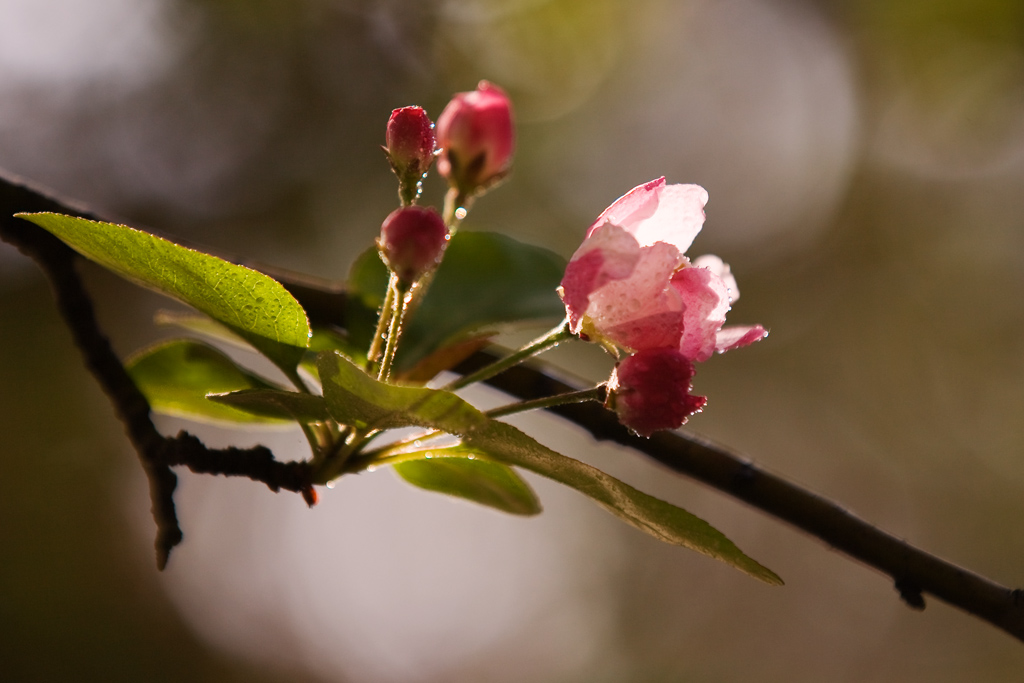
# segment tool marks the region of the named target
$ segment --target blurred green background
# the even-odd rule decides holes
[[[1024,586],[1024,31],[1024,4],[1011,0],[816,1],[812,0],[429,0],[421,2],[330,0],[0,0],[0,166],[81,201],[101,213],[243,258],[338,280],[396,203],[395,185],[379,148],[391,108],[420,103],[436,118],[450,95],[486,77],[507,89],[516,104],[519,140],[514,176],[475,207],[466,228],[504,231],[569,256],[599,211],[632,186],[662,175],[709,189],[708,221],[692,252],[715,252],[731,264],[743,294],[730,319],[771,327],[767,341],[700,366],[695,387],[710,403],[686,428],[730,446],[928,550],[1011,586]],[[1013,681],[1024,671],[1024,648],[1009,636],[933,600],[923,614],[902,606],[889,581],[781,523],[543,416],[517,421],[561,452],[587,460],[703,516],[788,581],[772,589],[705,558],[649,540],[569,492],[537,482],[548,513],[534,520],[511,519],[411,489],[386,472],[343,480],[314,510],[253,483],[182,474],[178,502],[186,539],[162,575],[155,570],[146,483],[110,409],[57,319],[46,283],[31,263],[6,246],[0,248],[0,669],[5,680],[287,681]],[[164,334],[148,322],[161,301],[93,268],[86,271],[104,318],[122,354]],[[283,457],[302,457],[301,438],[292,433],[237,434],[203,429],[209,443],[269,441]],[[608,369],[599,355],[577,346],[551,356],[596,379]],[[443,185],[432,177],[425,199],[439,203]],[[168,432],[191,425],[163,420]]]

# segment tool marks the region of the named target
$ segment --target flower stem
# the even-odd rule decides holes
[[[304,435],[308,442],[310,447],[313,460],[316,461],[322,457],[323,449],[325,445],[322,441],[321,434],[313,425],[300,421],[300,426]]]
[[[472,203],[472,197],[462,194],[455,188],[451,188],[446,195],[442,218],[445,225],[449,230],[450,236],[454,236],[461,222],[465,217]],[[434,279],[437,270],[436,266],[418,279],[405,304],[406,315],[410,314],[417,309]],[[378,328],[378,336],[382,336],[384,331]]]
[[[299,392],[309,394],[310,392],[309,388],[298,373],[297,369],[291,369],[281,368],[287,378]]]
[[[348,459],[357,449],[365,433],[355,429],[345,429],[338,440],[333,443],[331,447],[317,465],[312,475],[313,484],[325,484],[338,476],[342,471]]]
[[[377,375],[379,381],[388,381],[400,338],[403,328],[403,321],[410,298],[410,285],[402,281],[393,273],[389,285],[389,293],[393,290],[392,301],[392,309],[384,354],[381,360]]]
[[[462,192],[453,186],[446,194],[443,212],[442,216],[445,224],[449,229],[452,236],[456,233],[460,224],[467,214],[473,202],[473,197]]]
[[[383,341],[390,325],[391,317],[391,313],[394,306],[394,297],[396,289],[397,276],[392,272],[390,279],[386,295],[379,314],[377,326],[367,356],[368,369],[371,369],[375,363],[379,360],[383,351]]]
[[[592,401],[604,403],[607,395],[607,386],[603,383],[592,388],[573,392],[569,392],[548,397],[514,403],[484,412],[489,418],[496,418],[530,410],[546,408],[559,405]]]
[[[454,391],[476,382],[485,380],[525,360],[557,345],[573,336],[569,331],[568,321],[564,320],[559,325],[508,356],[471,374],[465,375],[449,383],[443,389],[449,391]]]
[[[371,467],[389,463],[391,458],[400,455],[422,451],[421,442],[439,437],[450,436],[443,432],[435,430],[428,430],[411,437],[387,444],[376,449],[360,452],[358,456],[351,459],[346,465],[342,473],[349,474],[363,471]]]
[[[400,464],[405,461],[422,459],[422,449],[416,450],[404,450],[395,452],[385,451],[378,457],[363,459],[356,461],[352,461],[345,470],[344,474],[353,474],[365,471],[371,471],[379,467]]]
[[[313,460],[316,461],[323,457],[324,452],[333,447],[334,437],[329,426],[322,423],[306,423],[300,421],[300,426],[309,444]],[[311,391],[296,369],[284,372],[287,377],[300,393],[312,395]]]

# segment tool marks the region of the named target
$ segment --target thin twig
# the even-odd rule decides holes
[[[451,382],[443,388],[449,391],[453,391],[487,379],[500,373],[507,369],[556,346],[571,337],[568,320],[564,321],[548,332],[529,343],[520,349],[506,356],[499,358],[493,363],[470,373],[464,374],[459,378]]]
[[[91,300],[75,268],[77,254],[51,234],[26,221],[14,218],[13,213],[25,211],[55,211],[92,218],[89,214],[54,200],[20,182],[0,175],[0,237],[37,263],[51,282],[58,309],[89,369],[112,402],[149,480],[153,516],[157,527],[155,546],[159,569],[165,568],[171,550],[184,538],[177,520],[173,494],[178,480],[170,465],[186,465],[195,471],[242,476],[265,483],[274,491],[281,488],[301,492],[309,505],[316,501],[306,466],[302,463],[277,463],[266,448],[243,451],[236,449],[209,449],[194,437],[183,432],[175,438],[162,437],[152,422],[149,404],[127,373],[98,324]]]
[[[493,419],[523,412],[540,409],[548,409],[559,405],[589,402],[597,402],[603,405],[606,401],[608,392],[606,384],[600,384],[595,387],[527,400],[519,401],[492,409],[485,412],[487,416]]]

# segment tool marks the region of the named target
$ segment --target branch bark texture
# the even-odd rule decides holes
[[[193,436],[184,431],[174,438],[161,435],[152,422],[150,406],[129,376],[97,322],[91,300],[75,268],[77,254],[51,234],[26,221],[12,217],[17,212],[51,211],[93,218],[90,213],[62,203],[15,179],[0,176],[0,237],[37,263],[49,279],[59,312],[83,356],[86,365],[111,400],[148,477],[153,515],[157,528],[155,544],[158,568],[165,568],[171,551],[183,538],[176,514],[173,494],[178,481],[171,465],[184,465],[197,472],[247,477],[265,483],[273,490],[283,489],[302,492],[308,503],[315,500],[311,482],[311,469],[303,463],[279,463],[265,447],[249,449],[209,449]]]
[[[890,576],[902,599],[914,609],[924,609],[926,592],[980,618],[1024,641],[1024,591],[1011,589],[934,556],[866,522],[838,504],[771,473],[727,449],[679,432],[660,432],[647,440],[630,434],[610,412],[591,402],[546,408],[589,432],[595,439],[615,442],[647,455],[676,472],[694,478],[818,538],[834,548]],[[11,217],[15,212],[52,211],[89,217],[86,213],[10,177],[0,174],[0,236],[38,263],[51,281],[60,311],[84,356],[86,364],[110,397],[149,478],[157,532],[158,565],[164,566],[171,548],[181,540],[172,496],[177,480],[170,466],[185,465],[195,472],[245,476],[272,488],[301,492],[310,505],[315,500],[307,463],[278,463],[268,449],[210,449],[186,432],[172,438],[160,435],[151,422],[149,405],[136,389],[96,323],[89,298],[74,268],[75,253],[40,227]],[[294,293],[314,324],[344,326],[344,292],[336,287],[265,268]],[[541,366],[519,365],[489,379],[485,383],[524,401],[585,388],[559,378]],[[455,368],[460,374],[472,373],[497,358],[489,352],[478,352]]]

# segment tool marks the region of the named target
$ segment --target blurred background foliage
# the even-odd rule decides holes
[[[518,109],[519,145],[514,176],[473,210],[466,227],[506,232],[569,256],[594,217],[623,191],[660,175],[709,189],[708,221],[693,253],[716,252],[732,265],[744,293],[731,318],[770,326],[769,340],[701,366],[695,388],[711,401],[687,428],[742,451],[924,548],[1013,586],[1024,582],[1024,236],[1024,5],[1016,1],[642,0],[92,0],[0,0],[0,166],[81,201],[101,213],[237,257],[339,280],[395,204],[395,185],[378,146],[391,108],[421,103],[435,118],[451,94],[487,77],[509,90]],[[609,470],[710,520],[788,582],[773,590],[697,555],[649,541],[568,492],[538,482],[548,513],[527,522],[429,496],[382,473],[344,480],[314,509],[250,483],[183,474],[178,498],[186,539],[163,575],[155,572],[146,486],[117,422],[59,322],[44,279],[26,259],[2,245],[0,273],[0,662],[7,680],[630,681],[1006,681],[1019,679],[1024,652],[1012,638],[934,601],[922,615],[903,607],[888,581],[773,520],[543,416],[517,421],[556,448]],[[157,298],[90,267],[86,273],[118,349],[125,354],[166,332],[149,324]],[[301,438],[289,433],[235,435],[204,428],[210,443],[268,441],[285,457],[301,457]],[[575,346],[552,357],[596,379],[608,370],[600,355]],[[444,188],[432,178],[425,199],[438,203]]]

